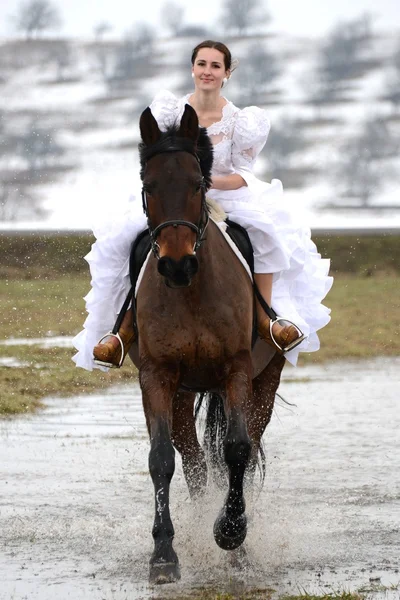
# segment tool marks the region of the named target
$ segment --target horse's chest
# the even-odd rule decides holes
[[[227,352],[226,339],[215,330],[204,328],[200,331],[196,328],[179,327],[177,323],[177,326],[171,328],[168,337],[154,333],[154,338],[151,350],[153,357],[161,361],[165,359],[178,361],[185,369],[198,368],[207,364],[213,364],[223,361]]]

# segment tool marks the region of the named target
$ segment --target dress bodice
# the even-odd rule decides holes
[[[246,180],[244,173],[252,171],[257,156],[265,144],[270,130],[270,123],[265,111],[252,105],[241,110],[228,100],[222,111],[222,119],[207,128],[208,133],[214,146],[213,175],[226,175],[239,172]],[[162,91],[157,94],[150,107],[161,129],[164,130],[170,125],[181,118],[186,104],[189,104],[190,93],[180,98],[167,91]]]

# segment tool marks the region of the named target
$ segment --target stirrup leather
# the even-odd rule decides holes
[[[295,348],[309,336],[304,334],[298,326],[292,321],[286,318],[277,316],[274,320],[270,319],[269,327],[271,340],[278,349],[284,354]],[[273,331],[273,324],[282,322],[288,324],[293,325],[297,331],[300,336],[294,340],[287,347],[283,348],[278,344],[274,336]]]
[[[99,360],[95,358],[93,359],[95,363],[101,366],[105,366],[111,368],[120,368],[122,365],[125,358],[125,349],[124,344],[118,332],[114,333],[110,331],[100,338],[97,345],[101,344],[104,339],[108,337],[115,337],[119,341],[121,348],[121,357],[118,365],[108,362]]]

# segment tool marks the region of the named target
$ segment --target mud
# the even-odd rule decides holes
[[[211,488],[202,506],[190,503],[179,460],[172,485],[172,512],[175,528],[175,546],[181,561],[182,582],[160,588],[150,588],[147,582],[153,512],[152,486],[147,469],[148,443],[139,390],[135,384],[110,390],[103,394],[46,400],[49,408],[39,414],[0,421],[0,600],[127,599],[176,596],[204,586],[238,595],[252,588],[274,589],[278,593],[324,593],[341,590],[368,590],[372,598],[399,599],[400,511],[400,417],[398,394],[400,379],[400,358],[340,363],[325,367],[288,368],[279,392],[296,407],[278,401],[272,422],[266,434],[267,474],[265,485],[248,501],[249,527],[245,559],[222,551],[214,543],[211,527],[223,499]]]

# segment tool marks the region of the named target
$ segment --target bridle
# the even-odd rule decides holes
[[[166,221],[155,227],[152,226],[149,215],[147,197],[145,188],[142,186],[142,200],[143,210],[147,218],[148,229],[150,234],[151,248],[154,255],[158,260],[160,257],[159,253],[160,247],[157,241],[157,237],[164,228],[171,226],[175,228],[179,226],[185,226],[196,232],[196,240],[193,249],[194,255],[205,239],[204,235],[209,222],[209,210],[206,201],[206,183],[203,175],[200,186],[201,198],[201,209],[200,218],[198,224],[193,223],[189,221],[179,219]],[[147,158],[146,162],[155,155],[161,153],[182,151],[187,152],[194,156],[200,165],[200,159],[196,152],[174,146],[169,147],[155,152]]]

